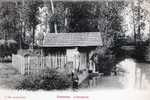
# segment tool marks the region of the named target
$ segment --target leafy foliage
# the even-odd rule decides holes
[[[7,41],[4,40],[4,43],[0,43],[0,57],[11,56],[11,54],[16,54],[17,50],[17,44],[12,42],[9,42],[9,40]],[[1,41],[2,41],[2,40],[1,39]]]
[[[144,35],[146,31],[146,26],[147,28],[146,24],[149,18],[148,19],[149,15],[148,16],[149,12],[143,5],[145,1],[146,0],[137,0],[133,6],[132,10],[134,15],[133,18],[134,24],[133,22],[134,28],[134,30],[135,38],[137,42],[145,40],[144,39]]]
[[[36,25],[39,24],[39,19],[37,17],[39,14],[39,8],[37,7],[43,6],[43,1],[41,0],[26,0],[24,7],[25,5],[25,11],[24,9],[25,17],[24,15],[25,19],[25,20],[27,23],[29,31],[32,31],[32,35],[31,36],[32,40],[32,44],[34,45],[35,39],[34,40],[35,36],[34,38],[35,34]]]
[[[98,6],[101,6],[99,7],[98,7],[100,11],[99,12],[99,22],[98,20],[99,28],[100,32],[104,33],[102,34],[104,45],[108,47],[113,47],[119,44],[116,43],[120,43],[118,41],[119,38],[124,36],[124,31],[123,33],[122,27],[123,17],[121,16],[121,12],[124,8],[126,6],[126,2],[123,1],[119,2],[114,1],[110,2],[106,2]]]
[[[146,25],[149,20],[149,14],[148,16],[149,12],[147,8],[143,7],[145,0],[137,0],[133,6],[132,8],[133,14],[134,15],[133,18],[134,24],[133,22],[134,28],[134,33],[135,47],[134,54],[133,56],[136,60],[141,62],[142,61],[146,61],[146,58],[145,57],[147,52],[145,51],[147,50],[146,45],[147,45],[145,39],[145,34],[147,33],[146,31],[147,25]]]
[[[35,90],[41,89],[45,90],[60,89],[65,89],[70,87],[71,85],[71,79],[66,75],[62,73],[58,72],[54,69],[47,69],[43,70],[40,74],[34,75],[24,76],[26,77],[22,80],[21,81],[16,88],[19,89]]]
[[[85,32],[98,31],[97,26],[98,17],[97,19],[98,13],[96,13],[97,9],[97,6],[98,2],[88,2],[82,1],[84,2],[68,2],[71,4],[68,4],[68,8],[70,9],[70,19],[71,17],[69,24],[69,32]]]
[[[17,8],[14,2],[2,2],[2,4],[0,8],[0,20],[1,18],[0,22],[1,38],[6,39],[14,37],[16,34],[17,32],[18,34],[19,26],[19,20],[18,22],[19,18],[19,13],[17,12]]]
[[[112,68],[113,70],[114,64],[114,55],[113,57],[112,52],[109,48],[103,47],[98,47],[95,53],[96,60],[93,59],[94,62],[95,60],[96,67],[97,69],[96,70],[102,73],[104,73],[104,75],[110,75],[111,73]]]
[[[146,57],[148,53],[147,50],[146,46],[145,46],[144,42],[141,42],[141,43],[135,46],[135,48],[133,56],[136,60],[136,61],[141,62],[142,62],[146,61]]]
[[[57,29],[58,33],[63,32],[67,32],[67,26],[65,24],[65,19],[67,18],[67,14],[70,14],[67,12],[66,14],[67,7],[66,9],[65,2],[61,1],[57,1],[52,3],[54,3],[54,12],[51,17],[50,15],[49,18],[50,16],[49,22],[49,26],[51,31],[49,32],[53,33],[54,31],[54,22],[57,26]],[[51,6],[49,6],[49,7],[51,10]],[[49,13],[52,13],[52,11],[50,10],[51,12]],[[68,18],[67,21],[68,23]]]
[[[97,20],[98,18],[98,23],[97,23],[99,31],[102,33],[103,45],[105,46],[101,47],[98,47],[94,54],[97,59],[97,61],[95,61],[97,67],[99,71],[104,73],[104,75],[110,75],[111,73],[111,72],[115,66],[116,62],[117,59],[123,55],[118,55],[119,51],[118,53],[119,50],[121,54],[122,52],[120,48],[121,46],[124,42],[125,35],[122,28],[123,17],[121,15],[121,11],[125,8],[126,4],[127,3],[123,1],[119,2],[113,1],[111,2],[104,2],[97,5],[97,10],[96,14],[98,15]]]

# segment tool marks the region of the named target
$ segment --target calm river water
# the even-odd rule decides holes
[[[92,88],[92,89],[94,88],[99,89],[97,88],[104,89],[150,89],[150,64],[146,63],[138,63],[132,59],[126,59],[122,61],[116,65],[118,67],[119,71],[117,76],[97,76],[90,79],[85,80],[80,86],[82,88]]]

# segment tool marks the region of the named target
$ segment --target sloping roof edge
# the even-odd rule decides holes
[[[101,33],[99,32],[83,32],[81,33],[56,33],[58,34],[54,33],[49,33],[45,35],[43,40],[41,44],[38,46],[43,47],[78,47],[76,46],[80,47],[95,46],[101,46],[103,45],[102,40]]]

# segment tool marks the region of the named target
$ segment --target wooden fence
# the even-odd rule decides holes
[[[12,65],[22,74],[32,74],[37,73],[43,69],[45,68],[62,69],[69,73],[74,69],[84,70],[88,68],[87,66],[89,66],[89,69],[94,70],[95,70],[95,66],[89,61],[89,62],[87,61],[88,57],[87,58],[86,54],[80,54],[80,56],[74,56],[70,61],[69,57],[66,57],[68,56],[63,54],[57,53],[59,54],[51,54],[47,56],[28,56],[16,55],[12,55]]]
[[[45,56],[47,57],[39,56],[26,56],[26,57],[19,55],[13,55],[12,58],[12,65],[22,74],[32,74],[37,73],[43,69],[47,67],[50,68],[59,68],[64,67],[67,62],[67,57],[64,55],[58,56],[60,55],[56,56],[58,55]]]

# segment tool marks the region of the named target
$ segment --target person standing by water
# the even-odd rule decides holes
[[[78,89],[79,81],[78,75],[76,71],[72,71],[72,88],[75,89],[73,90]]]

